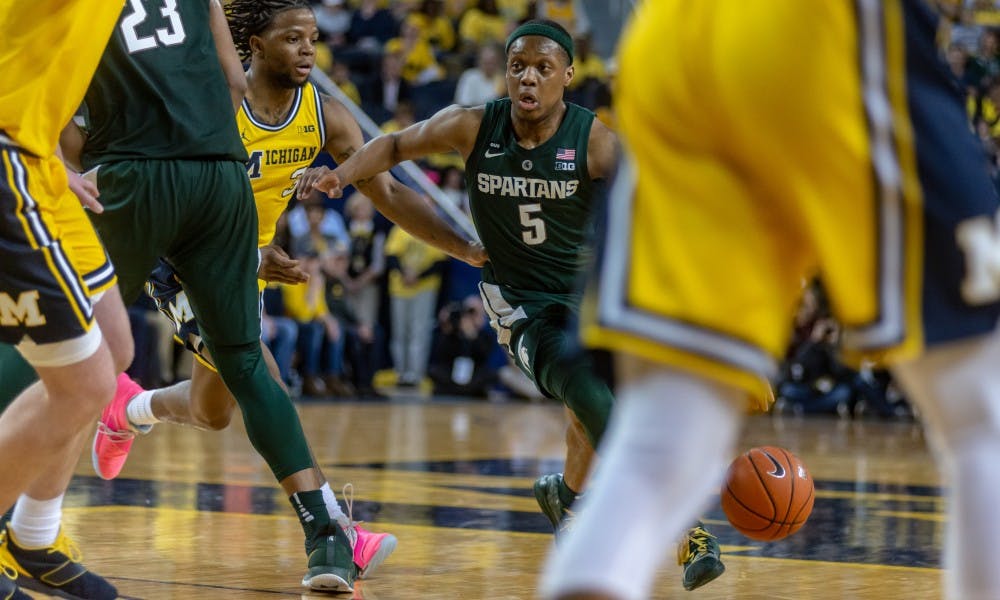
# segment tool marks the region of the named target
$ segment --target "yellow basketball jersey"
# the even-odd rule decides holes
[[[123,2],[103,0],[41,0],[14,2],[7,0],[0,14],[0,29],[3,39],[0,50],[0,132],[12,140],[15,145],[37,156],[47,156],[54,153],[60,131],[69,121],[80,104],[108,40],[110,33],[122,11]]]
[[[249,156],[248,172],[257,206],[259,222],[258,246],[270,244],[275,232],[277,220],[293,196],[296,181],[311,164],[324,145],[325,133],[320,93],[311,83],[307,83],[298,89],[291,109],[285,122],[278,125],[267,125],[254,118],[248,102],[244,100],[237,114],[237,122],[242,140]]]

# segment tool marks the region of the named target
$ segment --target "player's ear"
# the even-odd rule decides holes
[[[249,46],[251,55],[253,55],[263,51],[263,40],[261,36],[257,35],[251,35],[248,40],[248,46]]]
[[[567,67],[565,74],[564,87],[569,85],[573,79],[575,75],[575,68],[572,64]]]

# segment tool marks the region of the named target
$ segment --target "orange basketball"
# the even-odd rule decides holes
[[[721,493],[721,506],[732,526],[745,536],[758,541],[777,541],[795,532],[806,522],[812,510],[814,501],[814,486],[812,478],[799,458],[787,450],[779,447],[765,446],[751,449],[734,460],[730,465]]]

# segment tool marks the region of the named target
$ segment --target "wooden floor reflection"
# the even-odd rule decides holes
[[[399,548],[374,578],[358,584],[354,598],[393,600],[422,599],[533,599],[541,562],[551,542],[547,521],[538,511],[530,487],[536,475],[561,468],[563,414],[555,404],[396,401],[381,403],[313,403],[300,406],[307,435],[335,490],[348,481],[354,484],[354,518],[365,520],[373,530],[392,531],[399,539]],[[85,456],[67,499],[65,520],[91,568],[111,578],[123,595],[135,598],[204,598],[208,599],[335,598],[304,593],[299,584],[305,565],[300,529],[288,503],[249,444],[240,425],[222,433],[206,433],[167,425],[138,440],[122,476],[112,483],[96,479]],[[774,443],[799,453],[817,480],[817,500],[812,518],[798,534],[775,544],[751,542],[728,527],[715,499],[706,511],[708,525],[721,538],[727,571],[721,579],[694,593],[680,587],[678,566],[664,565],[655,598],[748,599],[939,598],[939,553],[942,540],[942,489],[919,427],[911,423],[756,417],[745,431],[743,447]],[[609,527],[615,527],[615,515],[607,515]]]

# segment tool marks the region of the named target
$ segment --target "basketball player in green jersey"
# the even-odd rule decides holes
[[[591,457],[604,432],[613,399],[607,385],[594,376],[592,366],[576,346],[568,326],[581,304],[577,283],[588,258],[583,250],[597,197],[594,181],[609,177],[618,157],[616,137],[587,110],[563,101],[564,90],[573,77],[573,41],[562,27],[552,21],[531,21],[517,28],[507,40],[507,97],[473,108],[452,106],[400,132],[376,138],[332,172],[310,172],[299,181],[299,189],[318,189],[336,197],[345,186],[390,168],[398,162],[452,149],[465,157],[471,212],[478,232],[490,257],[482,272],[481,295],[500,343],[543,392],[566,403],[584,429],[589,446],[571,443],[566,456],[566,474],[573,473],[581,479],[568,483],[562,474],[542,476],[535,484],[536,499],[557,530],[565,525]],[[710,581],[723,572],[717,541],[700,526],[691,529],[681,545],[685,588],[692,589]],[[567,437],[572,443],[575,431],[572,426]]]
[[[333,98],[321,94],[307,79],[315,61],[315,47],[319,34],[314,13],[305,0],[233,0],[225,8],[237,50],[249,63],[246,95],[235,117],[242,141],[251,157],[247,164],[259,217],[258,243],[263,254],[259,277],[293,284],[304,280],[294,261],[269,244],[274,235],[277,220],[291,198],[294,181],[323,149],[342,162],[363,145],[362,133],[347,108]],[[229,423],[236,403],[214,369],[214,362],[200,341],[199,325],[187,309],[188,300],[170,264],[160,263],[146,287],[160,308],[175,324],[176,337],[197,356],[191,379],[163,389],[144,391],[124,375],[120,384],[129,388],[105,409],[94,446],[93,464],[100,477],[111,480],[120,473],[137,432],[147,433],[152,425],[164,421],[213,430],[223,430]],[[417,193],[395,181],[389,174],[381,174],[358,186],[389,219],[405,220],[407,229],[460,259],[479,265],[486,259],[481,245],[465,240],[450,228]],[[345,523],[354,545],[354,561],[360,570],[359,577],[369,576],[394,549],[396,538],[384,533],[372,533],[353,523]],[[342,515],[328,482],[321,486],[329,508]],[[270,352],[262,345],[262,352],[267,360]]]
[[[221,376],[239,403],[250,440],[286,491],[304,530],[309,569],[302,584],[317,590],[351,591],[356,573],[350,541],[342,528],[330,517],[320,487],[324,481],[312,457],[295,410],[285,391],[272,379],[261,353],[257,281],[257,214],[244,163],[248,159],[235,124],[234,101],[243,95],[241,85],[227,86],[227,77],[238,82],[244,76],[229,36],[213,36],[208,23],[220,15],[206,0],[133,0],[127,4],[85,97],[89,130],[82,152],[82,163],[97,183],[104,212],[91,215],[117,270],[123,298],[128,303],[136,298],[160,256],[175,270],[186,291],[205,344]]]

